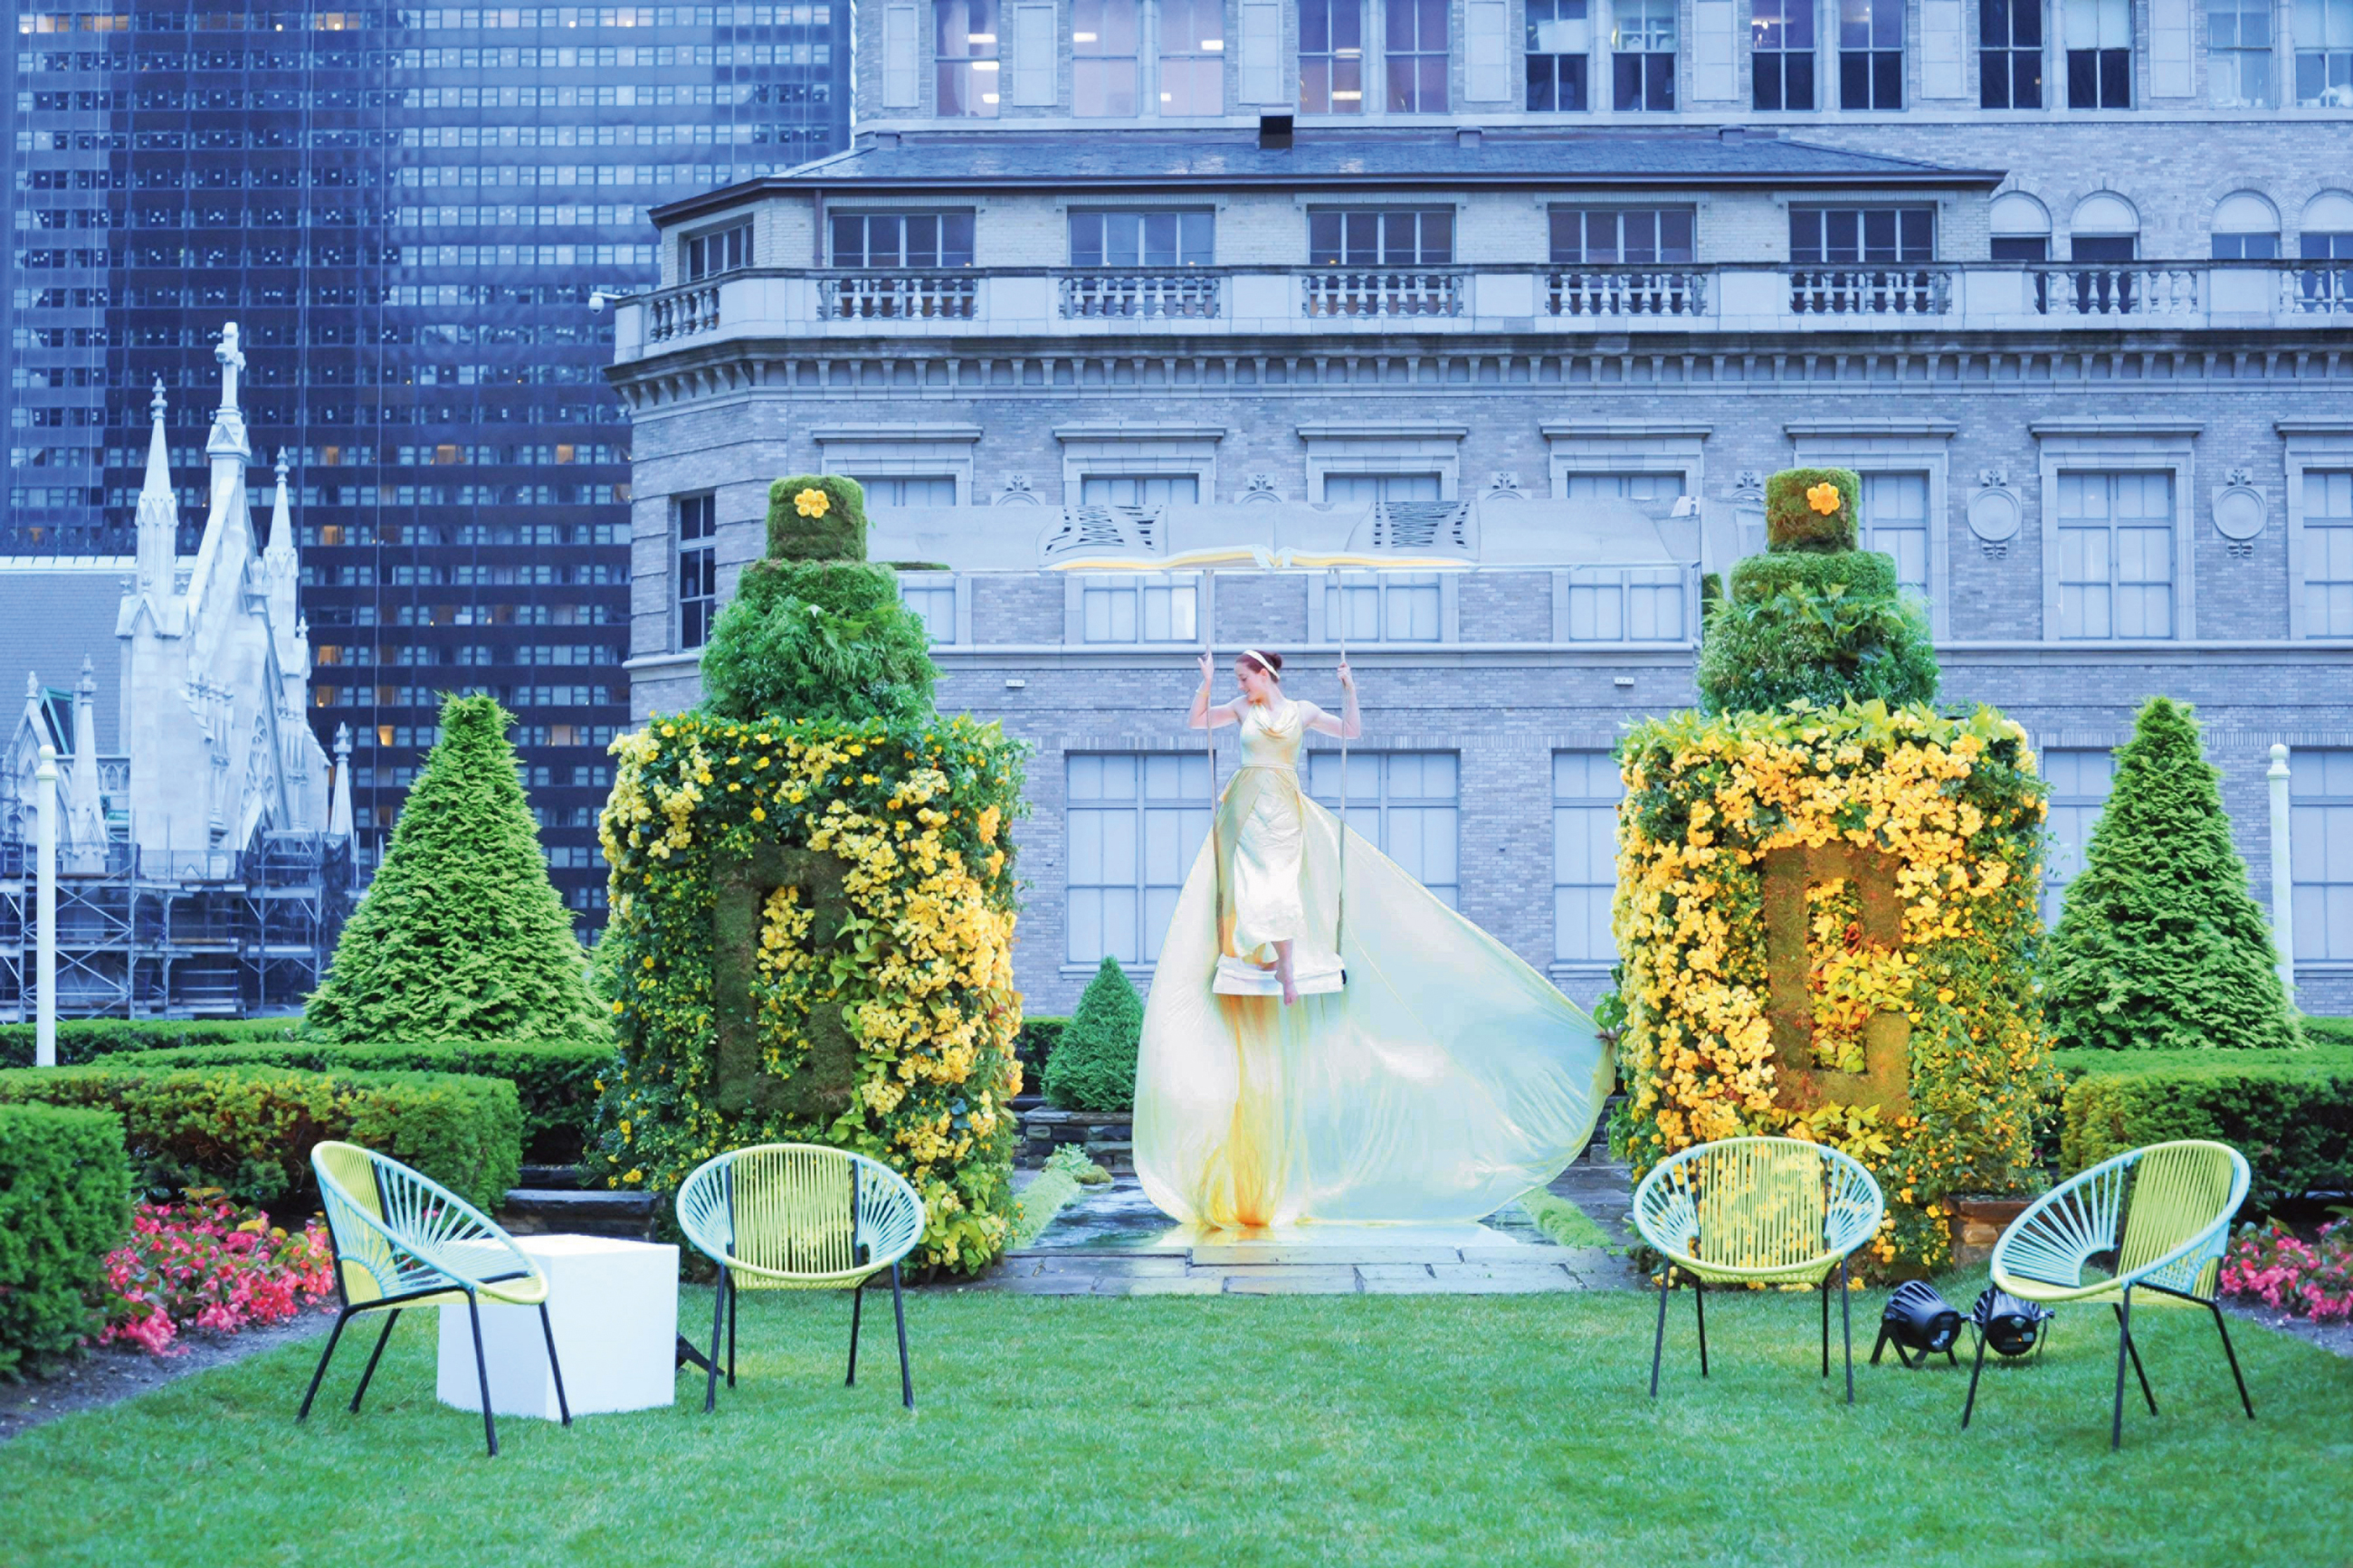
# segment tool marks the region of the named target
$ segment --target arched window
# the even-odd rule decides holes
[[[2278,215],[2270,201],[2257,193],[2242,191],[2229,195],[2217,206],[2212,224],[2212,257],[2216,259],[2276,259],[2280,254]]]
[[[2047,210],[2039,200],[2022,192],[2012,191],[1996,197],[1990,209],[1991,258],[1996,260],[2040,262],[2048,260],[2052,223]]]
[[[2306,206],[2301,217],[2300,253],[2304,259],[2353,259],[2353,194],[2332,190],[2315,196]]]
[[[2075,208],[2071,223],[2070,259],[2074,261],[2128,262],[2136,259],[2139,224],[2137,213],[2129,202],[2114,193],[2099,192],[2084,198]]]

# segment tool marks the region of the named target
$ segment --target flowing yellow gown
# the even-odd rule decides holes
[[[1239,767],[1219,802],[1213,831],[1187,878],[1155,968],[1143,1026],[1134,1121],[1136,1173],[1149,1199],[1177,1221],[1221,1229],[1250,1229],[1308,1220],[1441,1223],[1477,1220],[1556,1175],[1587,1141],[1611,1081],[1611,1062],[1591,1020],[1519,957],[1441,901],[1357,834],[1348,835],[1345,926],[1340,925],[1340,824],[1303,792],[1297,770],[1305,733],[1304,705],[1282,700],[1244,708]],[[1273,942],[1289,938],[1302,974],[1339,957],[1345,986],[1283,1007],[1279,997],[1220,994],[1212,989],[1219,955],[1271,966]]]

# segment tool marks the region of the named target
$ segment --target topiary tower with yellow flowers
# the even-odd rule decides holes
[[[902,605],[892,571],[867,561],[862,492],[853,480],[832,476],[781,479],[771,488],[767,557],[748,566],[703,655],[704,707],[660,718],[616,743],[617,779],[600,826],[610,878],[618,1063],[604,1086],[589,1163],[615,1184],[670,1194],[694,1166],[719,1151],[765,1142],[828,1142],[882,1159],[909,1177],[927,1208],[923,1262],[965,1272],[993,1262],[1011,1237],[1012,1098],[1021,1086],[1012,1042],[1020,1020],[1009,959],[1016,907],[1008,821],[1021,810],[1022,748],[993,725],[937,715],[923,626]]]
[[[1870,1257],[1881,1273],[1915,1273],[1950,1261],[1947,1198],[2031,1185],[2031,1120],[2049,1081],[2048,1044],[2034,990],[2044,794],[2023,730],[1990,708],[1951,718],[1932,708],[1938,675],[1921,605],[1899,587],[1890,558],[1856,549],[1858,475],[1838,468],[1776,473],[1767,486],[1768,552],[1740,562],[1707,622],[1699,677],[1702,709],[1635,726],[1619,752],[1625,783],[1614,919],[1629,1019],[1619,1047],[1627,1098],[1611,1131],[1637,1174],[1694,1142],[1769,1132],[1834,1143],[1871,1168],[1887,1197],[1887,1217]]]

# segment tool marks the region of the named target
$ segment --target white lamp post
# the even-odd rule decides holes
[[[58,794],[57,755],[53,745],[42,745],[35,776],[37,816],[37,931],[36,1067],[56,1067],[56,943]]]
[[[2294,891],[2291,834],[2292,811],[2290,784],[2289,747],[2276,742],[2271,749],[2271,760],[2267,776],[2269,790],[2272,923],[2280,978],[2293,1005],[2295,981]]]

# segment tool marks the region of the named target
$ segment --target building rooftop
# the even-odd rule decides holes
[[[126,582],[136,574],[136,560],[126,557],[0,557],[0,697],[5,698],[11,726],[19,711],[27,673],[37,676],[43,688],[70,692],[79,683],[85,656],[90,660],[96,676],[95,730],[100,754],[118,754],[121,749],[121,656],[115,627]]]
[[[1302,132],[1290,147],[1265,147],[1250,132],[1107,132],[1084,138],[1013,133],[881,133],[841,154],[651,209],[656,223],[670,223],[761,192],[958,187],[978,190],[1271,185],[1560,185],[1718,188],[1741,184],[1991,189],[2004,177],[2001,171],[1963,168],[1818,145],[1767,134],[1688,132],[1482,134]]]

